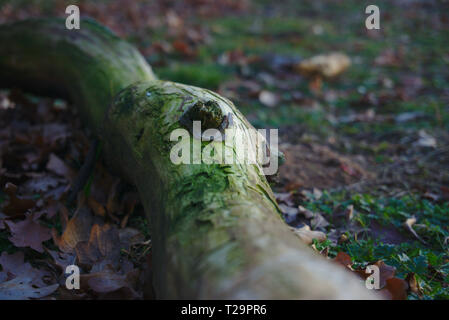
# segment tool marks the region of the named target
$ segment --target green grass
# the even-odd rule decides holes
[[[220,84],[226,81],[230,78],[230,71],[228,68],[222,67],[216,64],[201,64],[177,63],[169,66],[157,69],[157,74],[161,79],[173,81],[205,88],[215,90],[219,87]]]
[[[316,212],[322,212],[329,221],[332,227],[333,219],[332,214],[337,207],[345,207],[351,204],[354,205],[356,214],[353,219],[361,226],[369,228],[373,220],[385,227],[394,227],[395,231],[408,239],[400,244],[391,244],[381,238],[369,237],[356,237],[348,231],[347,233],[349,240],[341,244],[334,244],[329,240],[320,244],[316,243],[319,250],[328,247],[331,256],[335,256],[337,252],[342,251],[350,255],[355,263],[363,266],[381,260],[397,269],[397,276],[404,279],[408,273],[415,273],[418,282],[423,291],[423,299],[449,299],[449,255],[448,246],[445,240],[449,235],[449,203],[435,204],[415,196],[407,196],[400,198],[377,198],[367,194],[356,194],[349,197],[345,192],[330,194],[325,192],[319,200],[310,200],[303,205]],[[414,228],[428,244],[423,244],[415,239],[413,235],[405,230],[403,223],[412,216],[416,217],[422,228]],[[417,299],[417,295],[411,294],[408,299]]]

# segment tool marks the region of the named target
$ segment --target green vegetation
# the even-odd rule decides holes
[[[325,192],[319,200],[312,200],[305,203],[306,207],[317,212],[322,212],[332,225],[336,224],[334,212],[339,208],[344,208],[353,204],[355,212],[353,220],[339,228],[346,235],[348,240],[342,243],[336,243],[329,240],[322,243],[315,243],[319,251],[327,247],[331,256],[335,256],[337,252],[343,251],[351,256],[356,266],[364,266],[382,259],[387,264],[395,267],[397,276],[403,279],[410,273],[414,273],[423,294],[422,299],[449,299],[449,252],[447,248],[447,240],[449,236],[449,215],[449,203],[435,204],[427,200],[412,195],[399,198],[376,198],[368,194],[357,194],[350,196],[346,192],[336,193],[329,193]],[[427,244],[418,241],[404,226],[404,222],[411,217],[416,217],[418,222],[414,229]],[[369,227],[376,222],[388,231],[378,234],[371,232]],[[366,228],[366,232],[355,233],[347,230],[356,225],[359,227]],[[408,298],[417,299],[417,295],[413,294]]]

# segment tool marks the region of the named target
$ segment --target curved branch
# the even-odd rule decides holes
[[[156,79],[150,67],[136,49],[93,21],[83,20],[80,30],[66,30],[62,19],[47,19],[21,22],[0,27],[0,81],[5,85],[17,84],[42,92],[54,91],[67,96],[74,102],[86,122],[105,144],[106,160],[137,186],[149,220],[153,237],[154,287],[158,298],[271,299],[355,299],[374,298],[353,275],[317,254],[303,244],[289,229],[282,219],[278,208],[260,165],[230,164],[173,164],[170,160],[170,150],[176,142],[170,141],[170,132],[182,128],[181,117],[188,115],[212,126],[220,125],[220,129],[231,120],[235,131],[253,128],[230,101],[208,90]],[[209,143],[218,147],[227,148],[222,140]],[[219,121],[213,118],[213,107],[220,117]],[[193,145],[196,138],[191,137],[184,142]],[[231,152],[237,153],[239,146],[231,146]],[[198,116],[206,108],[206,116]]]

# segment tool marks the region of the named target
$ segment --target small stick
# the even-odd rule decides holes
[[[97,152],[100,146],[100,143],[98,139],[94,139],[89,149],[88,153],[84,162],[71,188],[69,195],[67,199],[67,205],[70,206],[73,204],[77,197],[78,193],[82,190],[89,178],[92,172],[96,162],[97,158]]]

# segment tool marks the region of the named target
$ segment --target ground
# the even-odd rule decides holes
[[[137,46],[160,78],[210,88],[231,99],[257,128],[279,128],[280,146],[286,156],[286,162],[272,183],[288,223],[297,229],[307,224],[328,236],[326,241],[313,243],[314,248],[333,258],[341,251],[351,256],[354,270],[380,260],[396,269],[396,278],[408,279],[408,299],[449,299],[449,169],[449,33],[448,4],[443,1],[375,1],[381,12],[381,29],[368,31],[365,27],[365,2],[352,0],[342,2],[329,0],[268,2],[264,1],[169,1],[134,2],[120,1],[79,1],[81,13],[97,19]],[[62,194],[86,155],[90,137],[81,132],[81,125],[70,115],[71,109],[65,102],[34,97],[15,91],[4,91],[1,96],[1,117],[0,144],[3,154],[0,178],[2,185],[9,182],[19,186],[19,194],[46,199],[47,192]],[[142,207],[130,205],[134,190],[123,182],[115,184],[100,162],[86,192],[88,205],[96,216],[139,231],[142,239],[130,245],[130,251],[120,253],[139,270],[148,265],[144,258],[150,250],[148,228],[143,226]],[[300,74],[295,66],[305,58],[337,51],[347,54],[353,62],[346,72],[333,79],[319,79]],[[64,16],[66,1],[0,1],[0,23],[31,16],[50,15]],[[10,253],[23,252],[33,266],[58,246],[57,238],[44,240],[45,252],[19,245],[10,222],[0,225],[0,249]],[[60,232],[63,226],[47,213],[39,220]],[[98,288],[94,284],[88,294],[103,297]],[[11,201],[7,189],[0,197],[5,204]],[[143,296],[144,289],[130,286],[136,295]],[[122,275],[129,275],[123,266],[118,268]],[[303,213],[309,209],[314,215],[313,219]],[[23,110],[35,107],[35,115]],[[318,215],[325,223],[313,223]],[[107,179],[97,176],[103,171]]]

